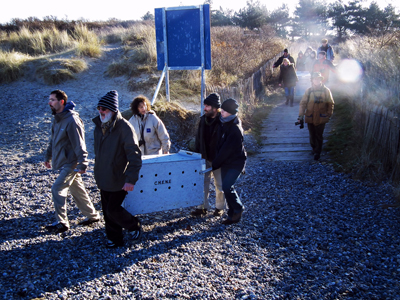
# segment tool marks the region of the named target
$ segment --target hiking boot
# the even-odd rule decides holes
[[[85,219],[78,223],[78,225],[85,226],[87,226],[100,221],[100,220],[101,219],[97,218],[92,219],[86,218]]]
[[[130,231],[129,233],[132,240],[138,240],[140,239],[142,235],[142,231],[140,227],[139,229]]]
[[[224,210],[222,209],[215,209],[214,213],[212,214],[215,216],[222,216],[224,212]]]
[[[59,222],[56,222],[51,225],[45,226],[45,227],[50,233],[59,234],[57,233],[62,233],[70,229],[65,225],[64,224]]]
[[[123,243],[116,243],[110,240],[107,240],[105,244],[106,248],[113,248],[122,247],[123,245]]]
[[[199,208],[191,212],[191,215],[194,216],[198,216],[205,215],[207,214],[207,210],[205,209],[199,209]]]
[[[320,155],[321,154],[317,153],[315,154],[314,155],[314,160],[317,161],[320,159]]]
[[[222,224],[227,225],[232,225],[230,224],[238,223],[240,219],[236,221],[233,220],[228,217],[228,218],[223,221],[222,220]]]

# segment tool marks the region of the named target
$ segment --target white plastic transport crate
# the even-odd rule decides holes
[[[154,212],[200,205],[203,203],[205,160],[201,158],[201,154],[182,150],[180,152],[166,155],[154,155],[142,156],[142,167],[139,174],[139,179],[135,185],[134,190],[128,193],[122,205],[128,211],[133,215],[150,213]]]

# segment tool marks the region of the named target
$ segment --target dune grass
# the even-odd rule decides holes
[[[50,85],[59,84],[67,80],[74,79],[76,73],[82,72],[88,68],[87,64],[84,60],[80,59],[45,59],[41,65],[37,68],[36,73],[39,77],[42,77],[45,82]]]
[[[0,82],[11,82],[16,80],[23,76],[24,72],[24,65],[27,61],[31,60],[30,56],[16,52],[4,52],[0,50]]]

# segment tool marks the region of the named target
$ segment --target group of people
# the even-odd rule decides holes
[[[95,125],[94,134],[94,152],[95,156],[94,177],[99,189],[107,239],[105,246],[111,248],[124,246],[123,228],[127,231],[133,240],[139,240],[142,234],[140,219],[131,214],[121,206],[128,192],[133,190],[138,179],[142,163],[141,155],[169,154],[171,144],[169,135],[163,123],[151,109],[151,104],[145,96],[138,96],[131,103],[132,116],[127,122],[119,110],[118,92],[113,90],[102,96],[97,105],[99,115],[93,119]],[[86,148],[84,125],[72,102],[64,91],[56,90],[50,93],[48,104],[54,116],[51,132],[51,136],[44,163],[45,167],[60,171],[51,189],[56,221],[45,228],[51,233],[60,233],[67,231],[70,227],[67,214],[67,196],[69,191],[79,209],[86,218],[78,224],[86,226],[100,221],[100,215],[96,210],[85,188],[81,175],[86,172],[88,165],[88,153]],[[215,215],[222,215],[226,207],[225,197],[228,205],[227,218],[221,223],[228,225],[239,222],[244,208],[234,188],[235,182],[244,170],[246,158],[246,153],[243,142],[243,131],[238,114],[238,102],[230,98],[221,103],[219,95],[214,92],[204,100],[204,114],[200,120],[196,142],[196,148],[206,161],[207,167],[211,167],[218,191]],[[207,208],[210,173],[204,177],[204,207],[200,210],[203,214]],[[197,212],[192,215],[202,215]]]
[[[301,50],[298,54],[296,62],[295,62],[293,57],[289,54],[288,49],[284,49],[283,54],[273,65],[273,68],[280,66],[279,85],[284,87],[286,100],[286,105],[293,106],[293,102],[296,84],[298,81],[297,72],[303,72],[305,71],[311,73],[319,72],[323,77],[323,83],[326,84],[329,79],[329,71],[335,72],[335,67],[332,63],[334,59],[334,53],[332,48],[327,39],[322,39],[321,45],[316,51],[311,48],[313,47],[308,47],[304,53]]]
[[[333,114],[334,102],[330,89],[325,86],[329,79],[329,71],[335,72],[335,67],[332,62],[334,59],[334,53],[332,48],[327,39],[322,39],[321,44],[317,51],[308,46],[305,52],[300,51],[295,64],[294,59],[290,54],[287,49],[284,49],[284,53],[273,65],[274,69],[280,65],[279,85],[284,87],[286,99],[286,105],[293,106],[295,87],[298,80],[296,71],[303,71],[310,72],[311,76],[311,87],[306,90],[300,102],[298,122],[306,122],[309,132],[310,143],[315,160],[319,160],[321,154],[323,142],[323,133],[325,125]]]

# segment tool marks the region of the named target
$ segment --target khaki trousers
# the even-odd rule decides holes
[[[54,204],[55,210],[55,216],[58,222],[62,223],[69,228],[69,224],[67,214],[67,204],[66,200],[68,195],[68,190],[69,190],[78,208],[79,208],[83,215],[90,219],[99,218],[99,215],[89,197],[87,193],[80,173],[75,172],[73,167],[68,166],[63,168],[52,186],[51,190],[52,194],[52,199]]]
[[[222,187],[221,168],[210,172],[207,172],[204,176],[204,198],[202,207],[200,207],[208,210],[210,207],[209,201],[208,201],[210,185],[211,181],[211,173],[212,173],[214,180],[215,189],[216,195],[216,209],[220,209],[222,210],[226,208],[225,201],[224,192],[222,191]],[[212,167],[212,162],[206,160],[206,169]]]

